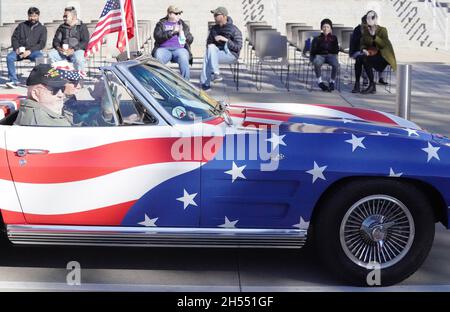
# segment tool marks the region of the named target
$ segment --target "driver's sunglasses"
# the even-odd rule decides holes
[[[60,87],[56,87],[46,86],[47,89],[51,92],[53,96],[56,96],[59,92],[60,90],[63,94],[65,90],[65,86]]]
[[[214,17],[217,17],[222,15],[224,14],[214,14]]]

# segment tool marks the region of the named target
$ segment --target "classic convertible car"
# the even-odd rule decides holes
[[[450,140],[443,136],[431,134],[409,121],[378,111],[322,105],[270,104],[244,104],[224,105],[182,79],[173,71],[149,58],[142,58],[102,68],[103,77],[86,100],[80,99],[70,105],[74,123],[72,127],[46,127],[13,125],[18,112],[11,113],[0,122],[0,208],[6,235],[13,244],[137,246],[299,248],[308,243],[316,248],[321,259],[337,276],[354,284],[365,285],[368,274],[375,268],[380,268],[382,286],[397,283],[415,272],[424,261],[433,243],[436,222],[449,225],[450,187]]]

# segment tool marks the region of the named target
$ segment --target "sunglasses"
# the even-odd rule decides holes
[[[170,12],[173,14],[177,15],[181,15],[183,13],[181,12]]]
[[[56,96],[61,90],[62,94],[63,92],[64,94],[65,86],[59,87],[55,87],[47,86],[48,85],[44,86],[51,92],[53,96]]]
[[[217,17],[222,15],[224,14],[214,14],[214,17]]]

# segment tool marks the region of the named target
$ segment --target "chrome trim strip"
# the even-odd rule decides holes
[[[238,247],[261,248],[302,248],[306,241],[307,231],[295,229],[233,229],[211,228],[173,228],[113,227],[77,226],[18,225],[7,225],[7,232],[9,240],[15,244],[63,245],[104,246],[156,247]]]

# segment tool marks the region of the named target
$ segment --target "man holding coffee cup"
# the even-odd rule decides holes
[[[82,21],[78,19],[75,7],[66,7],[63,16],[65,22],[59,26],[53,39],[53,48],[49,53],[49,57],[52,63],[66,60],[73,63],[76,70],[80,71],[84,71],[85,62],[84,53],[89,41],[89,32],[86,25]]]
[[[13,51],[8,54],[7,58],[8,76],[10,81],[5,85],[9,88],[16,88],[18,85],[18,81],[15,64],[16,61],[20,61],[27,59],[34,61],[38,58],[43,56],[41,50],[45,47],[47,39],[47,29],[39,21],[40,12],[38,8],[32,7],[28,11],[28,20],[19,24],[13,34],[11,40]]]

